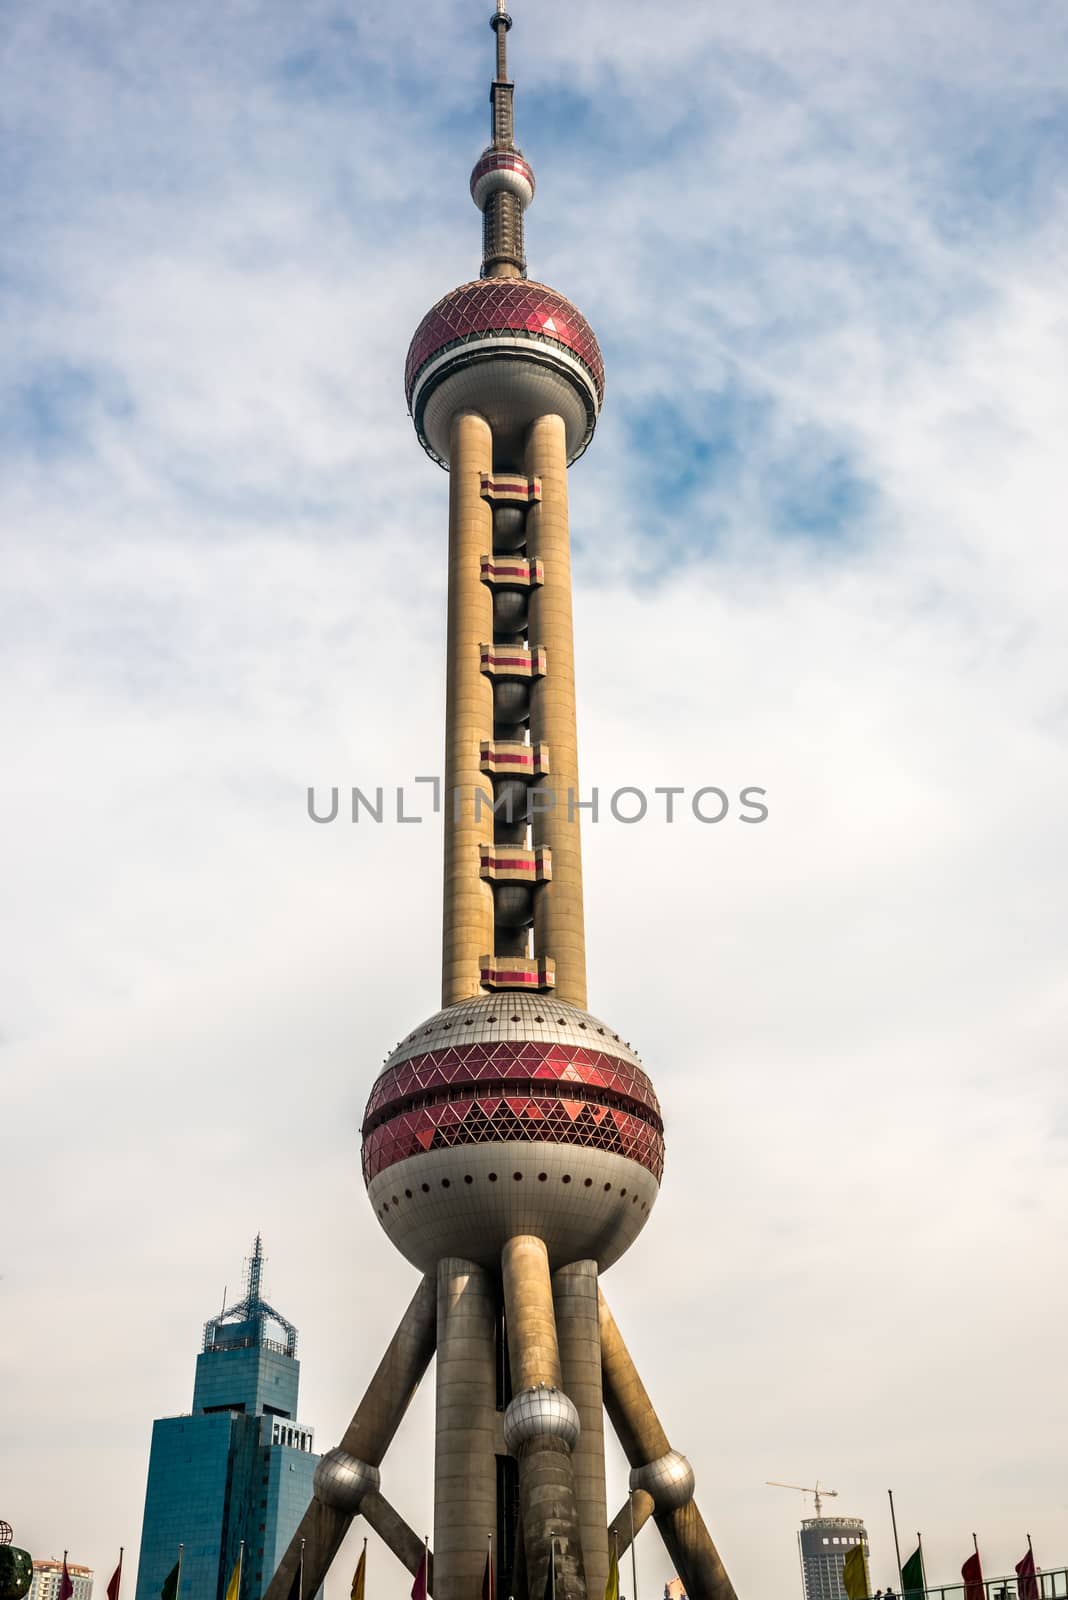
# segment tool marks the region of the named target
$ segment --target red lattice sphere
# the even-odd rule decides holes
[[[437,303],[419,325],[408,352],[405,377],[406,395],[420,441],[433,459],[448,467],[450,423],[456,411],[471,409],[484,415],[494,431],[497,465],[520,466],[524,432],[536,417],[557,412],[565,422],[569,462],[581,455],[592,438],[604,394],[605,380],[603,360],[594,332],[579,310],[557,291],[527,279],[489,278],[462,285]]]
[[[454,1254],[492,1267],[507,1239],[523,1233],[544,1238],[554,1266],[595,1258],[603,1271],[624,1253],[645,1224],[658,1194],[664,1159],[663,1127],[657,1097],[637,1055],[606,1026],[582,1010],[542,995],[504,993],[463,1002],[436,1014],[399,1045],[372,1089],[363,1123],[363,1170],[371,1205],[394,1245],[421,1270],[430,1271],[439,1259]]]

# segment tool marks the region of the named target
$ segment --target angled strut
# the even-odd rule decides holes
[[[658,1528],[690,1600],[737,1600],[737,1596],[693,1498],[693,1473],[684,1457],[673,1451],[602,1292],[600,1299],[600,1324],[605,1407],[632,1469],[630,1487],[652,1498]],[[629,1536],[629,1515],[625,1529]]]
[[[396,1521],[389,1526],[397,1539],[404,1540],[404,1525],[379,1494],[378,1469],[433,1356],[436,1337],[436,1286],[432,1278],[423,1278],[336,1451],[326,1454],[316,1470],[314,1496],[264,1594],[264,1600],[288,1600],[303,1552],[303,1593],[310,1596],[319,1590],[355,1515],[364,1509],[379,1513],[384,1527],[388,1511]]]

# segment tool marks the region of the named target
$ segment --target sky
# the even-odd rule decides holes
[[[1068,1564],[1064,1368],[1068,811],[1066,152],[1068,16],[1059,0],[896,0],[889,6],[755,0],[746,7],[514,0],[518,137],[539,178],[527,230],[531,273],[575,298],[600,334],[609,382],[598,438],[571,476],[583,786],[766,788],[766,824],[599,820],[585,835],[591,1009],[639,1047],[665,1108],[668,1165],[656,1216],[604,1285],[743,1600],[787,1600],[799,1593],[795,1529],[812,1504],[766,1479],[836,1487],[832,1510],[868,1520],[876,1585],[896,1581],[885,1491],[894,1488],[906,1553],[922,1529],[930,1578],[953,1581],[977,1531],[988,1574],[1010,1571],[1031,1532],[1040,1565]],[[3,667],[0,904],[0,1513],[35,1555],[69,1552],[107,1580],[120,1546],[137,1553],[152,1419],[188,1409],[200,1332],[262,1229],[269,1298],[301,1329],[302,1419],[335,1444],[415,1283],[375,1223],[360,1181],[358,1130],[366,1095],[387,1051],[438,1004],[440,827],[309,822],[307,788],[400,786],[441,766],[447,482],[414,441],[401,387],[408,338],[437,297],[477,274],[480,234],[466,179],[487,136],[488,0],[404,8],[323,0],[4,0],[0,110],[0,652]],[[386,1458],[383,1489],[418,1531],[431,1525],[431,1379]],[[671,1568],[652,1528],[639,1541],[640,1594],[659,1595]],[[373,1544],[370,1595],[403,1600],[409,1581]],[[326,1592],[343,1600],[358,1524]],[[626,1467],[613,1445],[608,1499],[623,1500]]]

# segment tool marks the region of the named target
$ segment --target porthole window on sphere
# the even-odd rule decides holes
[[[399,1202],[398,1196],[394,1195],[392,1197],[392,1202],[394,1206],[398,1206]]]
[[[421,1186],[423,1193],[430,1193],[430,1188],[429,1184],[424,1182]]]
[[[612,1186],[610,1183],[606,1182],[604,1185],[604,1192],[609,1192]]]
[[[592,1187],[593,1182],[592,1178],[587,1178],[584,1182],[584,1186],[588,1188]]]
[[[410,1189],[405,1189],[405,1197],[410,1200],[414,1197]]]
[[[620,1198],[625,1198],[627,1191],[625,1187],[620,1190]]]
[[[538,1176],[538,1182],[547,1182],[547,1173],[541,1172]]]
[[[561,1181],[565,1184],[569,1184],[572,1180],[570,1174],[564,1174]]]
[[[451,1185],[450,1180],[447,1178],[443,1178],[441,1181],[441,1187],[448,1189]]]
[[[514,1181],[522,1181],[523,1174],[517,1171],[513,1175]]]
[[[464,1180],[465,1184],[470,1185],[473,1183],[473,1176],[469,1174],[464,1176]]]
[[[498,1181],[498,1175],[494,1172],[489,1172],[488,1177],[490,1182],[494,1183]]]

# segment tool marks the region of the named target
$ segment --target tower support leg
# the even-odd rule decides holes
[[[513,1435],[519,1464],[521,1509],[529,1597],[545,1595],[550,1560],[554,1562],[556,1600],[586,1600],[587,1590],[572,1456],[577,1420],[573,1405],[564,1395],[548,1255],[542,1239],[522,1235],[509,1241],[502,1252],[502,1272],[513,1395],[506,1417],[506,1436]]]
[[[600,1297],[600,1324],[605,1407],[631,1465],[631,1486],[652,1495],[658,1528],[690,1600],[738,1600],[716,1548],[693,1498],[693,1474],[684,1458],[674,1453],[602,1293]]]
[[[498,1297],[496,1285],[482,1268],[463,1260],[443,1259],[438,1266],[436,1436],[434,1526],[435,1600],[469,1600],[479,1592],[485,1568],[489,1537],[496,1527],[496,1326]]]
[[[588,1593],[596,1600],[605,1593],[609,1560],[604,1445],[604,1417],[600,1347],[597,1262],[586,1260],[566,1266],[553,1275],[553,1288],[564,1390],[578,1409],[581,1426],[579,1441],[573,1453],[575,1482]]]
[[[339,1482],[317,1490],[264,1594],[263,1600],[288,1600],[303,1552],[304,1570],[303,1593],[310,1596],[318,1590],[362,1502],[361,1477],[370,1485],[434,1353],[436,1337],[436,1284],[427,1276],[421,1282],[336,1451],[331,1453],[343,1468],[352,1463],[348,1478],[352,1488],[345,1490],[343,1472]],[[317,1478],[330,1457],[326,1456],[317,1471]]]

